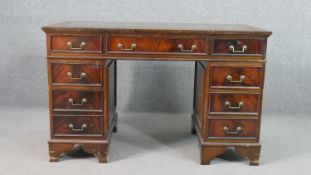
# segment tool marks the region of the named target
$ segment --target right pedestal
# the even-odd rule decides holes
[[[194,103],[193,105],[192,124],[191,132],[198,135],[201,152],[201,164],[209,165],[212,159],[225,153],[228,148],[233,148],[240,155],[249,159],[251,165],[259,165],[260,150],[261,146],[259,142],[263,85],[263,81],[265,62],[250,61],[246,62],[241,60],[237,61],[236,58],[230,58],[233,60],[226,62],[220,61],[216,62],[198,61],[195,65]]]

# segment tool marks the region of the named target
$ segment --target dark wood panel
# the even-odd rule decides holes
[[[226,113],[230,114],[234,113],[239,114],[248,113],[252,113],[257,114],[260,105],[259,100],[259,94],[240,94],[220,93],[211,93],[210,96],[210,113],[217,114],[217,113],[222,114],[226,114]]]
[[[100,36],[88,36],[70,35],[51,35],[51,51],[54,52],[73,52],[84,53],[82,52],[88,53],[92,52],[97,53],[101,53],[102,51],[102,37]]]
[[[219,119],[214,119],[212,120],[208,120],[208,138],[211,139],[256,139],[258,129],[257,128],[257,120],[252,120],[248,119],[242,120],[244,119],[225,119],[217,120]]]
[[[114,53],[112,52],[123,53],[128,53],[126,54],[133,53],[164,53],[185,54],[189,54],[206,53],[206,38],[184,38],[184,36],[176,37],[177,38],[154,37],[146,36],[142,37],[136,36],[111,36],[107,39],[108,45],[108,53]]]
[[[260,88],[261,84],[262,84],[261,79],[262,81],[262,68],[260,67],[237,67],[238,64],[236,64],[235,67],[223,66],[212,67],[211,74],[211,86],[217,88],[217,87],[224,88],[241,88],[245,87],[250,88]]]
[[[78,110],[85,111],[96,111],[100,112],[103,108],[102,101],[103,96],[102,91],[85,91],[67,90],[69,91],[63,90],[64,91],[58,90],[56,90],[52,92],[53,96],[53,110],[56,111],[74,111]]]
[[[103,134],[103,128],[102,130],[103,122],[103,117],[101,116],[55,116],[53,117],[53,121],[54,127],[53,125],[54,136],[82,136],[102,136]]]
[[[52,81],[53,85],[90,85],[101,86],[102,84],[102,65],[100,64],[86,64],[82,62],[80,63],[51,63],[52,68]]]
[[[213,52],[215,54],[219,54],[232,55],[236,54],[241,55],[259,55],[263,54],[264,50],[264,43],[265,43],[263,39],[214,39]]]

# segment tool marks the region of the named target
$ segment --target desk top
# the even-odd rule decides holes
[[[95,32],[93,33],[102,32],[116,32],[139,33],[166,33],[185,34],[189,33],[202,34],[240,34],[260,35],[269,36],[273,32],[262,29],[246,25],[240,24],[216,24],[178,23],[145,23],[137,22],[133,23],[127,22],[113,22],[79,21],[67,21],[69,22],[64,22],[50,25],[42,27],[42,30],[48,33],[55,32]]]

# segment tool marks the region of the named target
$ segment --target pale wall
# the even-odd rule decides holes
[[[39,0],[27,0],[23,1],[11,0],[1,0],[0,5],[0,90],[1,94],[0,105],[28,107],[47,107],[47,95],[45,35],[40,29],[42,25],[68,20],[81,20],[141,22],[170,22],[193,23],[242,23],[256,26],[273,31],[273,35],[269,39],[268,43],[264,106],[264,111],[273,113],[280,112],[287,114],[305,113],[310,112],[311,100],[310,101],[311,69],[310,53],[311,47],[311,1],[305,0],[262,0],[258,1],[248,0],[230,0],[226,1],[214,0],[191,0],[187,1],[177,0],[94,0],[90,1],[74,0],[49,1]],[[149,112],[185,112],[190,113],[192,108],[193,62],[132,62],[120,61],[118,67],[118,109],[124,111]]]

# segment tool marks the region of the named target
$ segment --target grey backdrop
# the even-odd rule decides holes
[[[311,112],[310,88],[311,72],[311,62],[309,57],[311,48],[311,1],[307,0],[227,0],[223,1],[219,0],[128,0],[62,0],[58,1],[36,0],[1,0],[0,5],[0,90],[1,94],[0,101],[1,106],[42,107],[47,107],[47,85],[45,35],[40,29],[42,25],[68,20],[81,20],[141,22],[163,22],[202,23],[243,23],[260,27],[274,31],[268,42],[266,77],[264,103],[264,112],[274,113],[279,112],[292,115]],[[191,112],[193,81],[193,62],[140,62],[118,61],[118,109],[124,111],[147,112],[173,112],[178,113]]]

